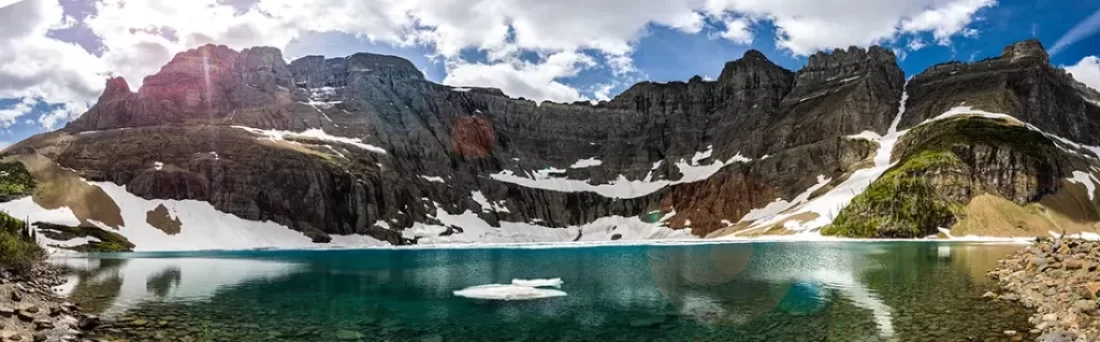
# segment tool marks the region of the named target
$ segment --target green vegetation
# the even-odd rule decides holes
[[[36,234],[21,220],[12,217],[4,213],[0,213],[0,266],[18,271],[24,271],[29,269],[35,263],[41,260],[46,256],[45,252],[36,242]]]
[[[5,202],[31,195],[35,188],[35,183],[30,174],[23,164],[19,162],[0,162],[0,202]]]
[[[0,213],[0,266],[18,271],[26,270],[45,257],[45,251],[36,242],[36,234],[25,222],[4,213]],[[0,162],[0,202],[5,202],[31,195],[35,188],[35,182],[23,164],[19,162]]]
[[[39,228],[44,236],[50,239],[60,241],[67,241],[75,238],[92,237],[100,241],[91,241],[83,245],[67,248],[75,251],[89,253],[95,253],[130,252],[135,247],[132,243],[122,235],[104,230],[97,227],[72,227],[35,221],[34,225]]]
[[[951,153],[926,151],[910,159],[903,164],[888,171],[857,197],[840,214],[831,225],[822,230],[822,234],[851,237],[913,238],[934,234],[937,227],[948,227],[954,220],[954,205],[941,198],[936,188],[925,175],[928,171],[942,171],[961,167],[961,161]]]

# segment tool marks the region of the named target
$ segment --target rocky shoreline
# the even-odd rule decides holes
[[[0,342],[25,341],[41,342],[50,341],[84,341],[85,332],[98,327],[99,319],[95,316],[82,314],[76,305],[65,301],[54,293],[54,288],[66,282],[62,277],[65,271],[41,262],[29,270],[17,272],[8,270],[0,271]]]
[[[1042,335],[1036,340],[1044,342],[1100,341],[1100,302],[1098,295],[1100,288],[1100,242],[1068,239],[1039,239],[1034,244],[999,262],[997,269],[989,272],[989,276],[998,281],[1002,290],[1000,294],[986,293],[984,297],[994,300],[1015,301],[1036,311],[1029,320]]]

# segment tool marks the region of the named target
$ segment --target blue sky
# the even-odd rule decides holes
[[[124,5],[118,0],[0,0],[0,127],[0,146],[61,126],[93,104],[106,76],[123,76],[137,89],[142,77],[156,71],[172,54],[206,43],[225,44],[238,49],[259,44],[280,47],[288,58],[309,55],[344,56],[357,52],[392,54],[412,60],[432,81],[449,84],[498,87],[513,96],[544,100],[566,101],[612,97],[636,82],[686,80],[696,74],[715,79],[726,61],[738,58],[749,49],[759,49],[777,64],[796,71],[814,51],[876,43],[898,51],[900,67],[910,76],[933,64],[950,60],[971,61],[1001,54],[1002,47],[1019,40],[1038,38],[1049,48],[1063,41],[1051,62],[1071,68],[1080,81],[1100,88],[1100,60],[1088,57],[1100,55],[1100,1],[946,0],[609,0],[597,3],[580,0],[549,2],[534,0],[321,0],[313,2],[290,0],[151,0]]]

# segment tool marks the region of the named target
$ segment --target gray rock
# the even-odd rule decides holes
[[[1038,342],[1072,342],[1076,341],[1077,337],[1076,333],[1068,332],[1050,332],[1040,336],[1035,340]]]
[[[1072,305],[1072,308],[1078,310],[1079,312],[1090,313],[1096,310],[1099,304],[1094,300],[1089,300],[1083,299],[1075,301]]]
[[[98,316],[92,315],[86,315],[88,316],[81,317],[78,321],[76,327],[81,330],[86,331],[93,330],[100,325],[100,320]]]

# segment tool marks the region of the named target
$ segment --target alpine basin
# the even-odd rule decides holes
[[[1014,303],[984,300],[980,296],[997,285],[985,276],[998,260],[1019,249],[1021,245],[935,242],[763,242],[734,244],[560,248],[401,249],[216,252],[102,255],[54,260],[76,270],[64,292],[85,310],[100,314],[108,323],[95,336],[109,339],[191,341],[968,341],[1029,340],[1028,310]],[[498,301],[457,297],[452,292],[472,286],[540,278],[562,278],[565,296],[530,300]]]

